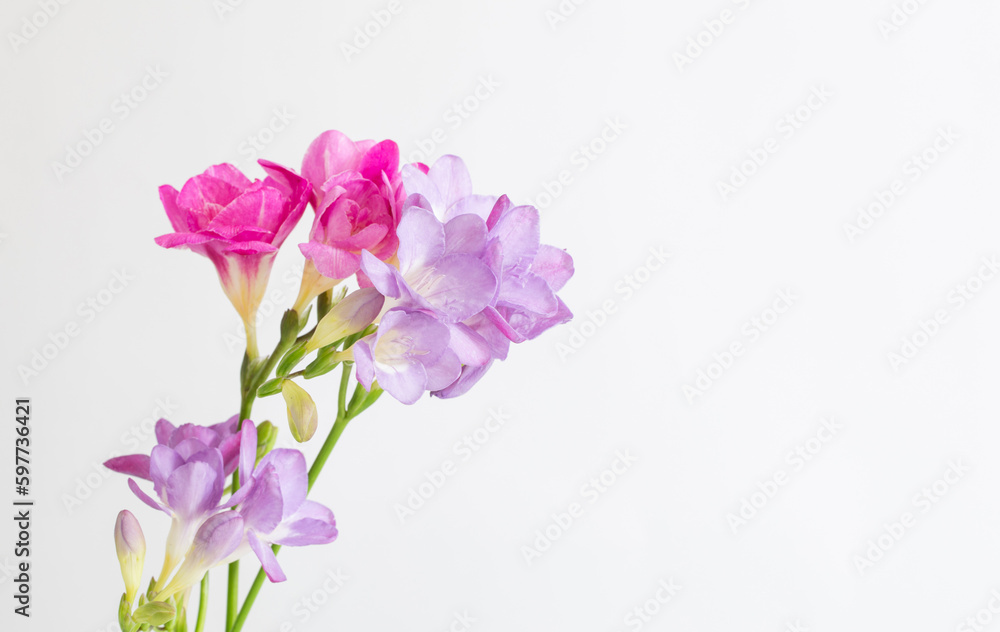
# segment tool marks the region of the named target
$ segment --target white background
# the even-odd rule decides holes
[[[396,139],[405,155],[456,153],[467,161],[477,190],[541,204],[544,241],[569,249],[577,272],[562,294],[576,320],[518,348],[465,397],[404,407],[387,397],[349,427],[313,495],[336,512],[341,536],[333,545],[281,552],[288,583],[266,586],[247,630],[447,630],[465,612],[481,632],[516,630],[955,630],[969,616],[994,630],[990,591],[1000,589],[1000,469],[997,465],[1000,281],[981,260],[1000,256],[995,188],[998,163],[998,8],[987,0],[794,2],[562,2],[538,2],[401,1],[387,25],[368,24],[388,3],[246,2],[222,14],[213,2],[71,2],[45,21],[35,0],[5,0],[2,17],[0,282],[4,472],[12,472],[14,397],[33,401],[32,619],[13,616],[13,523],[0,520],[0,628],[20,630],[112,631],[121,586],[111,533],[117,511],[129,507],[144,525],[150,552],[146,571],[158,571],[167,523],[98,466],[113,454],[151,448],[150,419],[164,414],[176,423],[222,421],[237,408],[238,324],[207,259],[154,246],[153,238],[170,230],[155,191],[226,160],[261,178],[243,143],[252,135],[269,141],[262,156],[296,168],[309,141],[328,128],[357,138]],[[403,523],[395,507],[448,460],[457,471]],[[275,266],[271,287],[292,301],[302,222]],[[483,426],[492,409],[510,419],[464,462],[452,445]],[[59,163],[107,117],[113,126],[70,173],[55,173]],[[638,459],[600,495],[580,489],[614,462],[620,450]],[[80,328],[34,376],[19,373],[72,323]],[[210,630],[221,631],[224,570],[212,575]],[[323,412],[334,409],[335,377],[307,383]],[[557,539],[529,565],[524,552],[548,526]],[[259,403],[254,418],[283,421],[283,405],[276,397]],[[584,513],[560,534],[552,519],[576,501]],[[665,605],[654,601],[661,579],[682,587]],[[262,322],[262,347],[274,344],[277,317]],[[375,36],[351,55],[344,50],[366,26]],[[826,417],[841,427],[826,443],[815,440]],[[277,109],[291,118],[277,134],[264,133]],[[720,193],[736,169],[750,174],[736,191]],[[626,617],[637,607],[657,612],[639,627]],[[132,277],[117,295],[106,291],[118,271]],[[769,312],[781,291],[793,297],[784,313]],[[969,471],[938,486],[952,462]],[[599,141],[609,121],[624,129],[609,142]],[[346,579],[333,595],[326,577],[339,570]],[[130,109],[120,98],[134,89],[143,99]],[[12,476],[4,473],[2,497],[13,500]],[[813,450],[807,462],[788,457],[799,446]],[[889,208],[873,206],[896,182]],[[671,253],[658,270],[650,248]],[[244,562],[244,590],[257,566]],[[581,144],[604,151],[583,159]],[[108,300],[91,314],[86,301]]]

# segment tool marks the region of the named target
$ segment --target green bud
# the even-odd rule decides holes
[[[147,624],[155,626],[163,625],[173,620],[176,615],[176,609],[172,604],[158,601],[154,601],[139,607],[133,615],[133,619],[140,624]]]
[[[117,554],[129,604],[133,603],[140,586],[146,549],[146,545],[143,533],[137,520],[132,513],[126,510],[122,510],[117,517],[114,533]]]
[[[284,356],[279,363],[276,370],[276,375],[283,377],[291,373],[297,365],[307,353],[307,348],[308,340],[303,340],[294,344]]]
[[[257,396],[261,398],[277,394],[281,391],[282,384],[287,380],[281,377],[276,377],[266,382],[257,389]]]
[[[303,376],[307,379],[311,379],[327,373],[331,371],[339,365],[341,361],[338,356],[338,352],[336,348],[331,347],[318,353],[316,358],[304,369]]]
[[[309,440],[314,434],[318,426],[318,412],[315,404],[307,391],[291,380],[286,380],[281,388],[282,394],[286,404],[289,426],[294,439],[301,443]]]
[[[272,450],[278,437],[278,428],[269,421],[264,421],[257,427],[258,441],[256,456],[256,461],[259,462],[266,454]]]
[[[284,312],[281,323],[280,330],[282,340],[293,340],[298,334],[300,330],[300,318],[298,313],[294,310],[289,309]]]
[[[362,331],[377,318],[384,304],[384,296],[373,288],[361,288],[346,296],[332,307],[328,313],[318,322],[314,333],[307,347],[310,351],[330,345],[352,334]]]

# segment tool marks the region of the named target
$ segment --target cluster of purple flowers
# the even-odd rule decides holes
[[[157,444],[149,455],[137,454],[110,459],[105,465],[114,471],[153,482],[153,496],[142,490],[134,478],[129,478],[129,488],[146,504],[172,518],[163,566],[153,590],[161,601],[185,590],[200,579],[212,567],[240,558],[250,549],[256,554],[272,582],[286,579],[268,544],[299,546],[332,542],[338,534],[332,511],[320,504],[306,499],[307,475],[305,459],[300,451],[292,449],[272,449],[257,463],[257,432],[254,423],[246,419],[237,432],[237,416],[225,422],[207,427],[190,424],[175,427],[163,418],[156,425]],[[226,478],[239,467],[240,489],[223,501]]]

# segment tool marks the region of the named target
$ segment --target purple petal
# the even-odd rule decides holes
[[[336,539],[338,533],[333,513],[328,508],[317,502],[306,500],[303,504],[287,523],[282,525],[274,535],[274,543],[289,546],[302,546],[329,543]]]
[[[564,250],[542,244],[539,248],[531,266],[531,272],[545,279],[553,291],[559,291],[574,273],[574,265],[572,257]]]
[[[322,276],[332,279],[344,279],[349,277],[360,269],[361,257],[357,254],[334,246],[312,241],[298,245],[304,257],[312,261]]]
[[[356,369],[356,379],[363,385],[365,389],[370,391],[375,375],[372,353],[370,343],[375,337],[371,335],[357,341],[352,347]]]
[[[417,208],[411,208],[404,212],[397,230],[399,245],[397,254],[400,264],[399,268],[405,276],[407,271],[416,268],[431,265],[439,259],[445,252],[446,233],[444,225],[429,211]]]
[[[425,390],[433,391],[443,389],[459,378],[462,370],[462,364],[453,350],[447,349],[435,363],[424,363],[427,376]]]
[[[411,299],[420,302],[420,297],[430,307],[452,322],[462,321],[480,311],[493,300],[497,285],[496,277],[489,267],[477,258],[469,255],[447,255],[438,260],[432,268],[421,269],[409,271],[405,277],[409,283]]]
[[[459,378],[449,386],[439,391],[432,392],[431,395],[441,398],[452,398],[457,397],[465,393],[482,378],[489,369],[493,362],[492,360],[485,365],[477,367],[466,366],[462,368],[462,372]]]
[[[492,196],[473,194],[459,200],[448,209],[444,217],[445,221],[449,221],[464,214],[472,214],[479,217],[485,221],[489,216],[497,201],[496,197]]]
[[[149,469],[149,479],[153,481],[155,493],[162,498],[163,495],[163,489],[170,475],[179,467],[184,464],[185,459],[172,448],[161,445],[153,446],[151,453]]]
[[[556,296],[545,280],[538,276],[529,274],[525,277],[520,277],[505,276],[501,285],[497,303],[507,306],[513,306],[522,310],[545,316],[553,315],[558,308]]]
[[[150,455],[144,455],[136,454],[124,456],[115,457],[105,461],[104,466],[116,472],[139,478],[146,480],[151,480],[150,475]]]
[[[399,298],[402,294],[401,290],[402,280],[397,269],[390,265],[383,262],[367,251],[362,251],[360,268],[368,277],[373,287],[386,297]]]
[[[274,583],[286,581],[286,577],[281,568],[271,547],[266,543],[261,541],[253,529],[249,529],[246,534],[250,547],[260,561],[265,573],[270,581]]]
[[[272,466],[261,467],[255,474],[251,491],[240,505],[239,512],[243,515],[247,528],[252,528],[262,533],[269,533],[280,523],[282,515],[282,503],[281,490],[277,474]]]
[[[432,211],[440,210],[443,215],[445,208],[445,200],[435,183],[420,169],[412,165],[404,165],[401,170],[401,176],[405,190],[409,196],[418,195],[423,198],[422,208]],[[405,206],[410,204],[411,198],[408,198]]]
[[[145,493],[141,489],[135,481],[130,478],[128,482],[129,487],[138,498],[154,509],[168,513],[170,513],[168,509]]]
[[[423,364],[415,359],[389,365],[377,364],[375,372],[380,386],[397,400],[405,404],[412,404],[417,401],[426,389],[427,375]]]
[[[217,506],[222,496],[223,482],[219,476],[219,472],[204,462],[191,462],[178,467],[167,480],[165,488],[167,503],[174,513],[183,520],[190,520],[205,514]]]
[[[271,451],[261,461],[260,467],[270,466],[274,468],[278,478],[282,502],[282,519],[286,518],[293,514],[306,499],[308,483],[308,477],[305,456],[299,450],[278,448]]]
[[[492,357],[490,345],[486,339],[467,325],[461,323],[449,324],[450,334],[449,347],[457,356],[461,364],[477,366],[487,363]]]
[[[239,476],[241,485],[245,485],[247,481],[253,473],[256,461],[256,457],[258,440],[256,428],[251,420],[244,420],[241,429],[240,436]]]
[[[443,155],[431,167],[427,175],[436,186],[442,197],[444,204],[441,210],[445,211],[458,201],[472,194],[472,184],[468,170],[461,158],[453,155]]]
[[[238,512],[228,511],[223,511],[212,516],[203,523],[194,537],[193,546],[194,555],[200,558],[207,568],[213,566],[224,560],[237,549],[244,539],[244,522],[242,517]]]
[[[155,429],[155,435],[159,444],[164,445],[169,445],[172,433],[176,430],[175,426],[165,419],[161,419],[156,422]]]
[[[490,236],[499,240],[502,245],[504,267],[521,265],[527,270],[527,265],[536,254],[539,247],[539,217],[537,209],[531,206],[518,206],[510,209],[500,217],[490,232]]]
[[[487,223],[488,229],[492,230],[500,218],[504,214],[513,206],[507,195],[503,195],[498,199],[497,199],[487,219]]]
[[[444,226],[445,236],[445,254],[466,254],[479,257],[487,246],[487,228],[484,220],[477,215],[467,214],[458,216],[448,221]]]

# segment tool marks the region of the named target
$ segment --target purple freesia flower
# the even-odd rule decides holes
[[[305,458],[300,451],[292,449],[273,449],[254,466],[256,451],[256,440],[256,430],[251,422],[244,422],[244,430],[252,440],[245,438],[240,457],[240,483],[252,491],[240,502],[237,511],[242,518],[246,538],[245,542],[259,559],[269,579],[273,582],[285,581],[285,576],[269,545],[302,546],[332,542],[338,534],[333,513],[322,504],[306,499],[308,491],[308,479]]]
[[[158,420],[155,426],[155,434],[158,444],[173,448],[186,439],[196,439],[208,447],[218,448],[222,455],[224,473],[229,476],[236,469],[239,455],[240,436],[237,431],[238,414],[225,421],[207,427],[194,424],[185,424],[177,428],[165,419]],[[149,469],[150,456],[145,454],[134,454],[112,458],[104,462],[104,466],[116,472],[147,480],[152,480]]]
[[[414,404],[425,391],[441,389],[454,382],[460,375],[462,364],[454,350],[449,347],[452,329],[427,313],[397,308],[389,311],[383,317],[376,332],[356,342],[353,347],[358,381],[370,391],[373,379],[377,379],[380,386],[404,404]]]
[[[241,489],[223,504],[222,499],[226,476],[224,455],[220,448],[205,443],[203,439],[217,439],[218,435],[209,428],[202,428],[183,426],[168,433],[168,422],[158,428],[159,439],[166,442],[155,445],[149,458],[148,475],[153,484],[155,499],[142,490],[133,478],[129,478],[129,487],[137,497],[153,508],[163,511],[172,517],[172,524],[167,538],[165,558],[159,581],[164,581],[187,552],[197,531],[208,518],[219,511],[237,504],[252,490],[248,487]],[[252,422],[244,421],[244,431],[238,437],[240,448],[256,450],[256,432],[251,438],[248,431],[253,429]],[[231,439],[225,439],[222,444],[231,445]],[[178,441],[170,445],[176,434]]]
[[[238,558],[239,547],[244,537],[244,522],[239,513],[231,511],[220,511],[204,521],[198,529],[183,562],[168,583],[155,595],[156,599],[162,601],[185,590],[190,586],[200,581],[206,572],[217,566]],[[166,576],[162,575],[160,581],[166,581]]]
[[[539,243],[539,213],[533,206],[514,206],[505,195],[499,198],[474,194],[467,169],[459,157],[445,155],[428,168],[424,165],[405,165],[402,170],[404,184],[408,193],[399,227],[398,269],[363,254],[362,269],[375,288],[387,297],[385,309],[398,308],[428,314],[450,328],[447,344],[460,360],[461,372],[455,380],[440,388],[429,387],[433,395],[450,398],[462,394],[474,385],[496,360],[506,359],[510,342],[519,343],[536,337],[548,328],[571,319],[571,313],[556,293],[573,274],[573,261],[565,251]],[[360,380],[362,368],[368,381],[374,375],[385,390],[401,401],[414,400],[413,384],[419,381],[411,377],[404,392],[398,379],[385,386],[374,357],[374,338],[370,338],[356,352]],[[406,366],[421,362],[412,354],[404,354]],[[382,362],[383,376],[394,379],[397,375],[386,371],[390,363]]]
[[[158,237],[155,243],[167,248],[183,247],[208,257],[216,267],[223,289],[247,326],[248,344],[256,355],[253,322],[264,292],[276,252],[299,220],[310,198],[311,188],[307,180],[276,164],[260,159],[260,164],[269,175],[264,181],[251,181],[231,164],[215,165],[186,182],[180,192],[168,185],[160,186],[160,197],[175,232]]]

